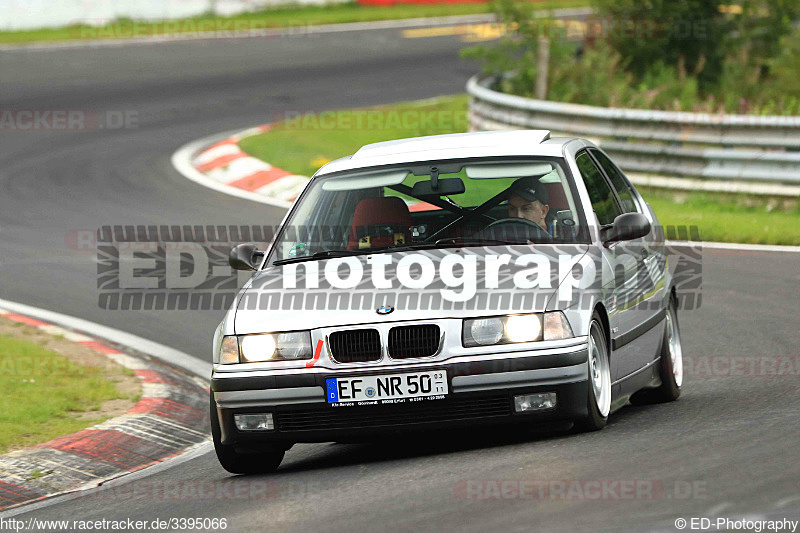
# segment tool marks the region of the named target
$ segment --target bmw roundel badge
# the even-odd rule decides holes
[[[385,315],[389,314],[395,310],[392,306],[384,305],[380,307],[375,311],[379,314],[384,315]]]

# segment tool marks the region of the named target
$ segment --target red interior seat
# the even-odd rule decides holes
[[[400,197],[377,197],[363,199],[357,204],[354,215],[347,249],[354,249],[397,245],[400,238],[405,243],[410,242],[410,228],[412,220],[408,207]],[[369,244],[364,243],[365,237],[369,238]],[[403,234],[398,239],[398,234]]]
[[[552,212],[569,209],[569,205],[561,183],[559,182],[555,182],[553,183],[544,183],[548,194],[549,205]]]

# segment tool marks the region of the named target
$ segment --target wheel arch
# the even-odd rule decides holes
[[[609,358],[613,352],[612,347],[610,333],[610,324],[607,312],[604,305],[600,302],[597,302],[594,307],[593,312],[596,312],[600,315],[601,323],[604,332],[606,344],[608,350]]]

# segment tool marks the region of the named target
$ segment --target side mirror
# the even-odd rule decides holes
[[[634,240],[646,236],[650,231],[651,225],[648,219],[642,213],[625,213],[616,217],[610,228],[606,229],[602,238],[603,242],[607,244],[613,242]]]
[[[264,252],[258,250],[255,244],[249,243],[244,243],[238,245],[232,249],[229,255],[229,263],[232,268],[238,270],[256,270],[258,266],[263,258]]]

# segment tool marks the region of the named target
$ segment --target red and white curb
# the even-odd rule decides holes
[[[233,134],[226,134],[199,140],[182,147],[173,156],[172,161],[177,170],[192,180],[222,192],[273,205],[288,208],[301,192],[309,180],[308,176],[293,174],[249,155],[240,149],[239,142],[244,138],[265,133],[270,130],[270,124],[255,127]],[[409,202],[410,211],[423,211],[439,208],[424,202]]]
[[[73,434],[0,456],[0,510],[6,509],[62,493],[93,487],[107,480],[168,460],[205,444],[209,439],[208,390],[205,383],[145,354],[123,351],[105,339],[0,307],[0,316],[44,331],[90,348],[108,357],[123,367],[133,370],[142,387],[141,399],[125,414]]]
[[[256,194],[289,205],[302,191],[309,179],[307,176],[293,174],[247,154],[239,148],[239,143],[243,138],[268,132],[271,125],[261,125],[229,136],[202,148],[191,156],[191,164],[196,171],[214,182],[232,188]]]

